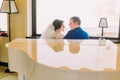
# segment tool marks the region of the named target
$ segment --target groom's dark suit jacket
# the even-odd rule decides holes
[[[82,28],[78,27],[74,29],[69,31],[64,38],[65,39],[89,39],[89,37],[88,33],[83,30]]]

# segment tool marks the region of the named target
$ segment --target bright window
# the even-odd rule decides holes
[[[7,31],[7,14],[4,13],[0,13],[0,30],[3,31]],[[0,7],[1,9],[2,1],[4,0],[0,0]]]
[[[77,16],[80,17],[82,24],[81,22],[81,27],[85,29],[90,35],[91,36],[100,36],[101,34],[101,28],[98,28],[99,22],[101,17],[102,18],[107,18],[108,28],[104,29],[104,36],[107,37],[112,37],[117,38],[119,33],[119,25],[120,7],[120,0],[37,0],[36,4],[37,16],[36,14],[37,22],[36,33],[39,34],[41,34],[52,21],[57,18],[57,19],[61,19],[64,20],[65,26],[66,26],[64,34],[69,30],[69,18],[73,16]]]

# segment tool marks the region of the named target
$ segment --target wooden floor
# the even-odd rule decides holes
[[[5,73],[5,69],[6,71],[7,67],[0,66],[0,80],[18,80],[17,73]]]

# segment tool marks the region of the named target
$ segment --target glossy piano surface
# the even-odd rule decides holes
[[[16,49],[22,51],[24,51],[27,56],[35,62],[48,66],[58,68],[64,69],[64,68],[72,70],[77,70],[94,71],[120,71],[120,64],[118,64],[118,60],[119,62],[120,60],[118,57],[118,49],[116,45],[109,40],[106,40],[106,44],[105,45],[101,45],[99,44],[99,40],[72,40],[54,39],[28,39],[18,38],[7,44],[7,48],[12,49]]]
[[[19,38],[17,39],[16,39],[7,44],[6,45],[6,46],[8,49],[9,69],[12,71],[18,72],[18,80],[120,80],[120,53],[118,53],[118,47],[113,43],[109,40],[106,40],[106,44],[99,44],[99,40],[74,40],[54,39],[29,39]]]

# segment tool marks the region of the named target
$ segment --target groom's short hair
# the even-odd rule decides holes
[[[81,20],[78,18],[80,17],[74,16],[69,19],[72,19],[75,24],[77,21],[78,25],[81,25]]]
[[[57,19],[56,18],[53,22],[53,25],[55,29],[55,31],[61,27],[63,22],[64,22],[64,21]]]

